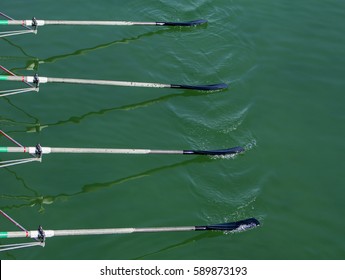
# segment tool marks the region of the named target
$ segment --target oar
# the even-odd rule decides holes
[[[24,30],[10,31],[0,32],[0,38],[3,37],[32,33],[37,34],[37,26],[54,25],[73,25],[96,26],[173,26],[188,27],[200,25],[207,23],[207,20],[201,19],[189,21],[177,22],[164,21],[154,22],[125,21],[88,21],[66,20],[37,20],[35,17],[31,20],[16,20],[0,12],[0,15],[5,17],[7,20],[0,20],[0,25],[17,25],[25,27],[28,30]]]
[[[138,82],[116,81],[102,80],[82,79],[62,78],[42,77],[38,77],[38,75],[32,76],[20,76],[0,75],[0,81],[19,81],[27,83],[32,83],[36,85],[37,88],[40,83],[64,83],[77,84],[100,85],[116,86],[133,87],[138,87],[161,88],[184,89],[192,90],[207,91],[211,91],[222,90],[227,88],[227,84],[223,83],[207,85],[193,85],[171,84],[154,83]]]
[[[222,155],[231,155],[240,153],[244,151],[244,148],[240,147],[235,147],[226,149],[210,150],[165,150],[143,149],[128,149],[106,148],[75,148],[53,147],[41,147],[39,144],[35,147],[0,147],[0,152],[7,153],[28,153],[34,155],[40,156],[44,154],[57,153],[65,153],[88,154],[164,154],[187,155],[209,155],[213,156]]]
[[[0,162],[0,168],[34,161],[41,161],[43,154],[58,153],[92,154],[136,154],[140,155],[155,154],[186,155],[198,155],[215,156],[232,155],[240,153],[244,151],[244,148],[240,146],[226,149],[208,150],[176,150],[132,149],[106,148],[78,148],[56,147],[42,147],[39,143],[34,147],[26,147],[15,140],[4,132],[5,131],[0,130],[0,135],[2,135],[12,142],[18,146],[16,147],[0,147],[0,153],[27,153],[32,155],[34,157]]]
[[[142,155],[145,154],[149,154],[192,155],[220,156],[233,155],[243,152],[245,150],[241,147],[235,147],[226,149],[212,150],[163,150],[141,149],[125,149],[103,148],[70,148],[48,147],[41,147],[40,145],[36,145],[36,147],[0,147],[0,152],[7,153],[29,153],[34,157],[27,158],[10,160],[6,161],[0,161],[0,168],[37,161],[42,162],[42,154],[59,153],[67,153],[90,154],[138,154]]]
[[[0,25],[14,25],[35,27],[39,26],[52,25],[83,25],[92,26],[96,25],[105,26],[133,26],[137,25],[144,26],[194,26],[201,25],[207,23],[207,20],[201,19],[189,21],[179,22],[162,21],[156,22],[127,21],[89,21],[67,20],[39,20],[35,18],[29,20],[16,20],[12,19],[6,20],[0,20]]]
[[[235,232],[240,232],[254,228],[260,225],[260,223],[257,219],[253,218],[233,222],[198,226],[183,226],[165,227],[125,228],[114,228],[92,229],[79,229],[57,230],[45,230],[40,226],[35,230],[28,231],[13,219],[1,210],[0,213],[11,222],[21,229],[23,231],[18,231],[0,232],[0,238],[33,238],[38,242],[0,245],[0,251],[4,251],[35,246],[43,246],[44,248],[46,238],[57,236],[74,236],[97,235],[112,235],[119,234],[142,233],[174,232],[191,231],[212,231]]]
[[[143,233],[175,232],[198,231],[212,231],[235,232],[240,232],[254,228],[260,225],[260,222],[254,218],[250,218],[248,219],[226,223],[201,226],[185,226],[163,227],[155,227],[133,228],[114,228],[92,229],[78,229],[56,230],[44,230],[40,225],[38,230],[24,231],[18,231],[0,232],[0,238],[31,238],[44,242],[46,238],[61,236],[74,236],[97,235],[111,235],[120,234]],[[9,245],[5,245],[6,247],[0,251],[7,250]],[[16,244],[16,249],[19,244]]]

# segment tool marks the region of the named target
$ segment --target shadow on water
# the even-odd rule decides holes
[[[197,233],[199,234],[195,236],[187,239],[181,242],[174,244],[171,245],[161,249],[133,258],[134,260],[138,260],[155,258],[155,255],[162,253],[167,252],[174,249],[189,245],[190,244],[205,239],[217,237],[223,233],[214,233],[210,234],[209,232],[204,232],[202,233]]]
[[[149,100],[131,104],[123,105],[123,106],[107,108],[96,111],[90,112],[77,116],[72,116],[64,120],[57,121],[53,123],[42,124],[38,118],[28,113],[23,109],[13,103],[10,98],[4,98],[12,108],[24,114],[28,118],[33,120],[33,122],[18,122],[12,119],[0,115],[0,123],[13,125],[17,125],[27,127],[24,131],[16,131],[19,132],[39,132],[46,128],[68,124],[78,124],[90,117],[102,115],[112,112],[121,111],[129,111],[137,109],[143,108],[163,102],[178,97],[203,96],[210,94],[214,94],[214,92],[191,92],[187,90],[181,93],[165,95],[160,97]]]
[[[6,42],[11,46],[19,50],[25,57],[31,59],[27,61],[25,68],[17,68],[12,70],[23,70],[21,69],[29,70],[33,70],[37,71],[39,67],[39,64],[48,63],[53,63],[57,61],[77,56],[84,55],[90,52],[92,52],[120,44],[128,44],[144,38],[148,38],[157,35],[161,35],[167,33],[184,32],[192,32],[196,29],[206,29],[208,25],[199,25],[201,26],[187,28],[177,27],[169,27],[160,30],[147,32],[139,35],[128,38],[117,40],[102,44],[92,47],[80,49],[73,52],[59,55],[53,56],[43,59],[38,58],[31,55],[26,52],[24,48],[14,43],[10,40],[6,38],[1,39]],[[20,57],[14,57],[15,61],[21,59]],[[6,59],[10,59],[7,56]],[[0,60],[2,57],[0,55]]]
[[[39,206],[39,212],[45,212],[45,205],[49,205],[54,203],[58,201],[65,201],[68,199],[81,195],[102,190],[108,188],[115,187],[127,182],[137,180],[141,178],[155,174],[168,169],[171,169],[195,163],[204,163],[213,160],[210,158],[204,157],[206,158],[196,158],[169,165],[164,166],[152,169],[136,174],[114,180],[106,182],[104,182],[89,184],[83,186],[80,191],[71,194],[63,193],[55,195],[49,196],[50,195],[45,196],[36,191],[34,188],[29,187],[26,183],[24,179],[17,175],[17,173],[7,168],[4,168],[15,177],[17,181],[21,183],[25,190],[29,191],[33,195],[11,195],[1,194],[0,197],[3,200],[21,201],[19,203],[4,205],[0,208],[4,210],[9,209],[17,209],[21,208]]]

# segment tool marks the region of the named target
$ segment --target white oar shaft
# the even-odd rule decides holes
[[[145,25],[156,25],[156,22],[143,22],[123,21],[87,21],[67,20],[44,20],[44,25],[92,25],[111,26],[116,26]]]
[[[71,148],[49,147],[41,147],[42,154],[59,153],[79,153],[84,154],[82,153],[89,154],[182,154],[185,152],[182,150],[162,150],[140,149],[124,149],[102,148]],[[38,148],[35,147],[0,147],[0,152],[15,153],[26,153],[35,154]]]
[[[91,25],[112,26],[121,26],[142,25],[159,25],[159,23],[153,22],[145,22],[123,21],[87,21],[67,20],[35,20],[35,22],[36,26],[53,25]],[[11,20],[6,23],[9,25],[13,25],[32,26],[33,24],[33,20]]]
[[[45,234],[54,234],[51,236],[70,236],[93,235],[97,235],[118,234],[141,233],[165,232],[182,231],[191,231],[195,230],[195,227],[149,227],[145,228],[122,228],[100,229],[86,229],[64,230],[59,230],[51,231],[47,233],[45,230]]]
[[[50,148],[50,152],[53,153],[86,153],[111,154],[183,154],[183,151],[177,150],[162,150],[140,149],[124,149],[92,148],[59,148],[53,147],[55,148]]]
[[[117,86],[136,87],[140,87],[163,88],[170,88],[171,86],[170,84],[154,83],[137,82],[117,81],[101,80],[85,79],[63,78],[43,77],[39,77],[39,83],[64,83],[77,84],[100,85]],[[35,82],[35,76],[0,76],[0,80],[15,81],[19,81],[31,83]]]
[[[157,227],[135,228],[120,228],[98,229],[83,229],[61,230],[43,230],[46,238],[57,236],[72,236],[95,235],[106,235],[119,234],[142,233],[169,232],[194,231],[196,230],[195,226],[185,226],[181,227]],[[23,238],[27,237],[32,238],[40,238],[40,233],[36,229],[31,231],[19,231],[1,232],[0,235],[1,238]]]
[[[64,83],[79,84],[100,85],[118,86],[137,87],[144,87],[163,88],[170,88],[171,86],[170,84],[152,83],[136,82],[118,81],[100,80],[82,79],[62,78],[47,78],[47,82],[58,83]]]

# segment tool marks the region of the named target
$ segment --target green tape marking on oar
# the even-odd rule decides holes
[[[6,152],[4,153],[8,152],[8,148],[6,147],[0,147],[0,152]]]
[[[0,238],[8,238],[8,233],[6,232],[0,232]]]
[[[9,78],[5,75],[0,75],[0,80],[5,81],[9,80],[7,79]]]
[[[8,20],[0,20],[0,25],[8,25]]]
[[[8,81],[10,76],[8,75],[0,75],[0,81]]]

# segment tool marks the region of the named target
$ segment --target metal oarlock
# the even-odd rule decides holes
[[[45,233],[41,225],[39,225],[38,230],[38,238],[37,236],[38,241],[40,241],[42,243],[46,242],[45,241],[45,237],[46,239]]]
[[[35,151],[35,156],[38,158],[42,158],[42,154],[43,154],[42,148],[40,144],[38,144],[34,147],[36,148]]]
[[[31,25],[35,31],[36,29],[37,31],[37,25],[38,27],[37,21],[35,17],[34,18],[33,16]]]
[[[33,76],[33,83],[37,89],[39,86],[39,77],[37,73]]]

